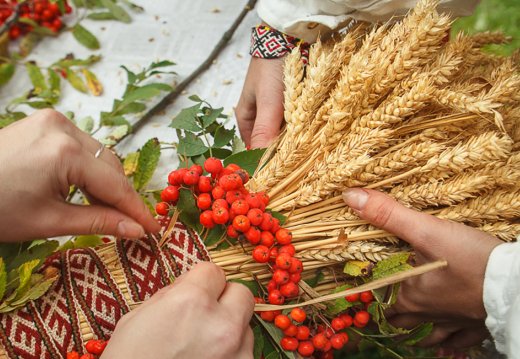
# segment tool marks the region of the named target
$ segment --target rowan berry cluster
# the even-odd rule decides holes
[[[27,2],[20,6],[19,13],[19,18],[26,18],[35,22],[39,25],[47,28],[54,32],[58,32],[63,27],[63,23],[61,18],[64,14],[68,14],[72,12],[72,7],[65,3],[64,13],[62,13],[57,3],[54,3],[47,0],[33,0]],[[34,28],[30,25],[21,21],[18,21],[9,27],[9,37],[11,40],[15,40],[21,36],[32,31]],[[19,0],[0,0],[0,25],[4,24],[5,21],[10,18]]]
[[[109,341],[92,339],[85,343],[85,349],[87,353],[80,356],[79,352],[73,351],[67,353],[67,359],[95,359],[101,356]]]
[[[349,337],[345,329],[352,326],[359,328],[365,327],[368,323],[370,319],[370,315],[365,309],[371,304],[374,299],[373,294],[369,291],[358,294],[349,295],[344,298],[355,305],[350,310],[340,314],[332,319],[329,326],[319,325],[314,328],[304,325],[307,319],[307,312],[302,308],[294,308],[286,315],[279,311],[266,311],[258,313],[264,321],[271,322],[282,331],[284,336],[280,341],[280,346],[287,351],[297,351],[302,357],[309,357],[313,355],[319,358],[333,358],[333,350],[340,350],[347,344]],[[263,303],[263,298],[255,298],[257,303]]]

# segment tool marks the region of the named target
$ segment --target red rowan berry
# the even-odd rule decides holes
[[[336,331],[340,331],[344,329],[346,327],[346,323],[339,317],[335,317],[337,318],[332,319],[331,324],[332,328]]]
[[[357,312],[354,317],[354,320],[363,325],[365,325],[369,322],[370,318],[370,314],[366,311],[362,310],[362,311]]]
[[[269,249],[271,250],[270,251],[269,256],[271,261],[274,262],[275,262],[278,255],[278,247],[273,247]]]
[[[352,303],[355,302],[359,301],[359,293],[354,293],[356,294],[352,294],[345,296],[345,298],[347,301]]]
[[[107,344],[107,342],[103,340],[97,340],[91,339],[85,344],[85,348],[88,352],[92,354],[101,355],[103,352]]]
[[[249,180],[249,175],[246,170],[241,169],[239,169],[233,172],[240,177],[242,182],[242,185],[246,184]]]
[[[269,261],[269,248],[261,245],[258,245],[253,249],[252,254],[253,259],[257,262],[261,263],[265,263]]]
[[[265,192],[259,192],[258,191],[257,196],[259,196],[264,205],[267,206],[269,203],[270,198],[269,197]]]
[[[211,196],[207,193],[201,193],[197,198],[197,207],[202,210],[205,210],[210,208],[212,203]]]
[[[260,240],[260,244],[270,247],[274,244],[274,237],[271,232],[263,231],[262,230]]]
[[[361,293],[360,294],[360,301],[363,303],[369,304],[370,303],[374,300],[374,297],[371,291],[366,291]]]
[[[289,271],[291,273],[301,273],[303,270],[303,265],[301,261],[296,258],[293,257],[291,260]]]
[[[347,333],[343,332],[339,333],[338,333],[342,338],[344,343],[346,344],[348,342],[349,338]]]
[[[269,322],[273,322],[275,317],[275,315],[274,311],[264,311],[260,313],[260,317],[265,321]]]
[[[222,207],[218,207],[212,210],[213,217],[213,221],[217,224],[225,224],[229,219],[229,212],[226,208]]]
[[[313,342],[307,341],[302,341],[304,342],[300,342],[298,346],[298,353],[304,357],[310,357],[314,352],[314,347],[312,343]]]
[[[232,163],[228,165],[227,164],[226,168],[228,171],[233,172],[240,170],[241,170],[241,167],[239,165]]]
[[[243,200],[244,196],[243,195],[240,191],[236,190],[234,190],[226,192],[225,198],[227,202],[231,205],[233,203],[238,200]]]
[[[246,200],[250,207],[251,208],[261,208],[263,204],[264,203],[260,200],[262,199],[254,193],[251,193],[246,196]]]
[[[215,224],[213,218],[213,212],[210,210],[206,210],[202,212],[199,217],[199,221],[204,227],[209,228],[213,228]]]
[[[213,157],[210,157],[204,161],[204,169],[209,173],[213,175],[217,175],[223,168],[222,162],[218,159]]]
[[[189,169],[189,170],[193,170],[194,171],[200,176],[202,176],[203,172],[203,170],[202,166],[198,165],[199,164],[196,164],[192,165]]]
[[[235,212],[238,215],[247,215],[247,214],[249,210],[249,206],[245,200],[239,199],[232,202],[231,207]]]
[[[274,280],[270,280],[267,285],[266,288],[268,292],[270,292],[276,289],[278,289],[278,286]]]
[[[299,345],[299,341],[296,339],[292,337],[288,336],[281,338],[280,345],[283,350],[289,351],[293,351],[297,350]]]
[[[296,252],[295,248],[292,244],[288,244],[286,245],[282,245],[279,249],[279,253],[287,253],[291,255],[292,256],[294,256]],[[266,232],[269,233],[271,232]]]
[[[289,282],[280,286],[280,290],[281,294],[285,297],[290,298],[296,297],[299,293],[299,289],[297,285],[293,282]]]
[[[306,312],[301,308],[294,308],[293,310],[292,308],[290,315],[292,319],[299,323],[303,323],[305,321],[306,317]]]
[[[255,208],[248,210],[247,216],[250,220],[251,224],[257,226],[261,224],[263,220],[263,212],[259,209]]]
[[[89,353],[85,354],[84,354],[79,358],[82,359],[95,359],[95,356],[93,354]]]
[[[289,281],[289,275],[288,271],[280,269],[276,269],[273,274],[272,278],[278,285],[282,285],[288,283]]]
[[[215,200],[219,199],[223,199],[225,197],[226,193],[220,186],[215,186],[212,190],[211,192],[212,196]]]
[[[217,199],[213,202],[212,206],[212,210],[219,208],[223,208],[227,210],[229,209],[229,206],[227,202],[223,199]]]
[[[48,21],[52,20],[54,17],[54,15],[51,10],[47,9],[44,9],[41,15],[43,20]]]
[[[271,227],[272,229],[273,222],[273,218],[271,214],[267,213],[263,213],[263,219],[259,227],[264,231],[270,231]]]
[[[275,235],[277,240],[280,245],[286,245],[291,244],[292,239],[292,235],[291,232],[286,229],[282,228],[278,230]]]
[[[270,304],[277,305],[281,305],[284,303],[285,299],[283,295],[282,295],[280,291],[275,289],[268,294],[268,300]]]
[[[249,219],[246,216],[242,215],[237,215],[233,220],[233,227],[238,231],[243,232],[247,232],[250,228],[251,227]]]
[[[261,231],[257,228],[253,226],[251,226],[244,234],[245,238],[252,244],[254,245],[259,243],[261,238]]]
[[[297,333],[296,338],[299,340],[306,340],[309,338],[310,334],[310,330],[307,326],[303,325],[297,327]]]
[[[161,200],[165,202],[175,202],[178,200],[179,196],[179,188],[176,186],[172,186],[170,185],[165,188],[161,193]]]
[[[239,234],[239,232],[235,229],[233,225],[229,225],[227,228],[227,236],[231,238],[238,238]]]
[[[312,342],[315,348],[320,350],[324,348],[325,348],[326,345],[328,341],[327,337],[322,333],[318,333],[312,338]]]
[[[289,337],[293,337],[296,336],[297,332],[297,326],[293,324],[291,324],[288,328],[283,331],[284,335]]]
[[[169,211],[169,207],[168,203],[164,202],[160,202],[156,204],[155,208],[158,215],[167,215]]]
[[[291,325],[291,321],[290,320],[286,315],[281,314],[276,316],[274,322],[276,327],[281,328],[279,329],[284,330],[286,329]]]
[[[334,334],[330,339],[331,346],[335,349],[340,350],[338,349],[342,349],[345,344],[344,342],[344,338],[340,335],[338,334]]]
[[[270,231],[274,234],[281,228],[280,225],[280,221],[276,218],[273,217],[273,223],[272,227]]]
[[[199,184],[198,183],[200,175],[195,171],[193,170],[188,170],[183,176],[183,183],[188,186]]]
[[[211,179],[208,177],[204,176],[200,176],[199,178],[198,185],[197,189],[198,187],[199,192],[204,193],[208,193],[212,191],[213,187],[211,183]]]
[[[75,351],[72,351],[67,353],[66,359],[79,359],[80,357],[79,353]]]
[[[283,254],[278,254],[278,256],[276,258],[276,265],[281,269],[290,269],[293,257],[287,253],[281,253]]]
[[[301,273],[290,273],[290,281],[294,283],[298,283],[301,279]]]
[[[347,314],[343,314],[339,316],[344,322],[345,323],[345,327],[349,327],[352,326],[353,322],[353,317]]]
[[[168,178],[168,182],[170,185],[174,185],[178,186],[183,184],[183,179],[184,173],[188,172],[186,171],[188,170],[184,168],[182,169],[175,170],[169,173]]]
[[[325,327],[324,333],[326,337],[330,339],[334,334],[334,332],[331,328],[327,327],[326,329]]]

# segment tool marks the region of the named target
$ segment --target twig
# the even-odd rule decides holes
[[[11,25],[17,22],[18,19],[20,14],[20,10],[22,6],[27,2],[25,1],[21,2],[20,2],[14,7],[13,12],[10,17],[6,20],[2,26],[0,26],[0,35],[4,34],[7,30],[8,31]]]
[[[212,65],[214,61],[224,49],[247,14],[251,10],[255,7],[257,0],[249,0],[241,12],[227,31],[223,35],[204,62],[179,84],[159,102],[149,110],[133,124],[133,134],[140,130],[145,123],[153,117],[158,114],[172,104],[182,92],[188,86],[198,77],[208,69]],[[131,133],[129,133],[121,138],[114,146],[116,146]]]

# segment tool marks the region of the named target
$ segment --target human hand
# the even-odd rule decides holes
[[[249,324],[254,309],[254,298],[250,291],[243,285],[236,283],[227,283],[223,271],[214,264],[204,262],[196,265],[190,271],[177,278],[173,285],[162,289],[137,309],[125,315],[119,322],[101,359],[135,358],[178,359],[206,358],[219,359],[234,358],[238,359],[253,358],[253,334]]]
[[[61,114],[52,110],[41,110],[24,119],[6,127],[0,131],[0,198],[2,202],[0,209],[0,242],[13,242],[45,237],[79,234],[107,234],[133,238],[144,235],[144,229],[151,232],[159,231],[160,227],[137,194],[132,188],[125,176],[120,162],[112,152],[107,150],[101,152],[99,159],[93,156],[100,148],[101,144],[90,136],[80,130]],[[85,206],[76,205],[65,202],[71,185],[77,185],[96,204]]]
[[[415,211],[399,204],[391,198],[375,190],[357,189],[349,189],[343,195],[345,202],[362,218],[376,226],[396,235],[414,247],[417,265],[441,259],[447,260],[449,267],[409,279],[401,283],[396,304],[389,309],[387,316],[391,323],[399,327],[412,328],[424,322],[434,322],[434,328],[430,336],[422,341],[421,345],[428,346],[442,343],[444,346],[462,348],[477,344],[488,336],[484,322],[486,315],[483,303],[483,283],[487,263],[491,250],[502,242],[486,233],[464,225],[439,219],[433,216]]]
[[[239,129],[242,137],[247,146],[254,148],[260,148],[267,147],[276,137],[279,133],[283,118],[283,93],[284,89],[283,80],[283,71],[284,59],[265,59],[252,57],[248,70],[243,88],[242,93],[235,111]]]

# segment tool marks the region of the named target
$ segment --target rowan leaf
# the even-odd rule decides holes
[[[267,322],[263,321],[259,316],[257,313],[254,314],[258,321],[265,329],[271,337],[272,338],[274,343],[279,347],[280,351],[282,351],[287,358],[292,359],[296,359],[294,352],[284,351],[280,346],[280,341],[283,337],[284,336],[282,331],[277,328],[274,324]]]
[[[125,23],[129,23],[131,22],[131,18],[129,14],[120,6],[116,4],[111,0],[101,0],[102,5],[108,9],[114,16],[116,19],[120,21]]]
[[[201,227],[199,220],[199,214],[193,193],[187,189],[181,188],[179,192],[179,198],[176,207],[180,212],[179,217],[182,222],[183,223],[192,229],[200,233]]]
[[[122,100],[119,107],[123,107],[127,105],[136,101],[145,100],[152,98],[159,95],[163,91],[153,84],[148,84],[150,85],[146,85],[139,87],[137,87],[124,95]]]
[[[253,355],[254,359],[260,359],[262,356],[265,344],[265,340],[260,326],[253,327],[254,342]]]
[[[138,163],[139,156],[139,152],[130,152],[132,153],[128,153],[123,162],[123,166],[124,172],[127,177],[131,176],[136,172]]]
[[[19,254],[7,263],[7,270],[9,271],[18,267],[24,264],[24,263],[31,262],[35,260],[42,262],[59,247],[59,242],[55,240],[45,240],[39,243],[34,244],[24,250],[21,250]]]
[[[344,273],[350,276],[355,277],[365,276],[369,274],[372,265],[371,262],[365,261],[361,261],[354,260],[346,262],[346,263],[343,270]]]
[[[215,122],[221,115],[223,111],[223,108],[219,108],[215,109],[211,108],[205,108],[203,112],[204,112],[203,116],[201,116],[201,119],[203,127],[206,128]]]
[[[72,29],[72,33],[75,39],[81,44],[91,50],[96,50],[100,48],[100,44],[97,38],[88,30],[80,24],[76,24]]]
[[[182,109],[178,115],[174,117],[174,118],[170,124],[169,127],[193,132],[197,132],[203,130],[198,123],[197,116],[200,110],[200,103],[191,107],[186,108]]]
[[[353,306],[354,304],[348,301],[343,297],[341,298],[336,299],[333,301],[328,303],[327,306],[327,310],[331,315],[335,315],[340,313]],[[344,285],[337,287],[334,291],[334,293],[340,292],[345,290],[351,287],[350,285]]]
[[[187,132],[185,137],[180,137],[178,146],[177,151],[179,155],[190,156],[194,156],[202,154],[208,151],[208,147],[205,145],[201,139],[192,133]]]
[[[88,116],[83,118],[77,122],[77,127],[83,131],[90,134],[92,132],[94,125],[94,119],[90,116]]]
[[[236,136],[234,136],[232,143],[232,153],[235,154],[246,150],[246,148],[245,144],[240,137]]]
[[[0,259],[0,301],[1,301],[5,293],[7,284],[7,273],[5,263],[3,258],[1,256]]]
[[[258,166],[259,162],[265,151],[265,149],[254,149],[252,150],[247,150],[242,152],[236,153],[228,157],[224,161],[224,165],[226,166],[232,163],[237,165],[248,172],[251,177]]]
[[[404,271],[413,268],[407,262],[410,256],[410,253],[398,253],[387,258],[377,263],[372,270],[372,279],[374,280],[382,278],[398,272]]]
[[[104,242],[102,241],[100,236],[94,235],[83,235],[76,237],[73,242],[75,248],[84,248],[95,247],[103,244]]]
[[[213,146],[218,148],[223,147],[229,145],[232,139],[234,138],[235,134],[235,130],[233,129],[226,129],[223,127],[218,127],[215,133]]]
[[[0,64],[0,86],[4,85],[10,81],[15,72],[15,67],[12,63],[8,62],[9,63],[4,63]]]
[[[100,96],[101,95],[103,91],[103,87],[102,85],[94,73],[83,67],[82,72],[85,78],[87,86],[92,95],[96,96]]]
[[[31,82],[34,88],[34,92],[35,94],[39,94],[48,88],[43,74],[38,66],[30,62],[29,62],[27,63],[26,64],[26,69],[28,73]]]
[[[26,294],[30,286],[30,282],[33,271],[40,263],[40,259],[35,259],[24,263],[18,267],[17,272],[19,281],[18,282],[18,286],[14,293],[13,298],[15,300],[17,300]]]
[[[83,93],[87,93],[89,91],[88,90],[85,83],[81,77],[73,70],[69,68],[65,68],[66,73],[66,77],[69,83],[77,90]]]
[[[224,238],[226,231],[224,227],[220,225],[217,225],[212,228],[208,230],[207,234],[204,239],[204,242],[206,246],[210,246],[215,244]]]
[[[138,161],[136,170],[133,177],[134,188],[139,191],[145,187],[152,177],[157,167],[159,160],[161,152],[160,151],[160,144],[157,138],[153,138],[148,140],[144,146],[140,149]]]
[[[102,12],[97,12],[88,14],[87,17],[88,19],[97,20],[116,20],[116,18],[113,13],[104,11]]]

